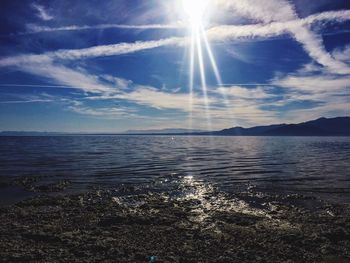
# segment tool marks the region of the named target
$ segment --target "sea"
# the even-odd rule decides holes
[[[122,185],[146,185],[160,183],[165,186],[173,178],[190,178],[194,182],[204,183],[226,192],[242,191],[253,188],[257,191],[316,196],[334,202],[350,203],[350,137],[226,137],[204,136],[150,136],[92,135],[66,136],[0,137],[0,199],[4,202],[13,202],[29,197],[34,194],[10,184],[16,179],[26,177],[40,177],[43,181],[67,180],[71,183],[67,191],[72,192],[87,191],[98,188],[111,188]]]

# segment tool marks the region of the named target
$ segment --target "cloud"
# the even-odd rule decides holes
[[[284,118],[292,119],[295,121],[303,121],[320,117],[321,116],[327,117],[342,116],[346,116],[350,115],[350,105],[348,102],[350,98],[350,75],[344,75],[334,74],[333,72],[313,64],[307,64],[296,72],[291,74],[287,74],[284,76],[280,76],[272,80],[271,84],[278,86],[284,89],[284,96],[278,101],[270,104],[278,110],[278,107],[285,107],[294,103],[299,103],[303,101],[308,101],[309,108],[305,109],[298,108],[290,109],[282,114]]]
[[[304,19],[298,19],[295,14],[293,16],[294,20],[281,22],[273,22],[269,24],[239,25],[226,25],[213,27],[207,31],[208,38],[212,41],[219,42],[225,42],[237,39],[256,38],[260,37],[265,38],[272,37],[283,34],[290,33],[302,44],[309,55],[319,63],[332,69],[333,71],[346,74],[350,72],[349,68],[345,63],[335,60],[330,54],[326,52],[323,46],[321,38],[305,27],[315,21],[324,20],[341,21],[350,20],[350,11],[334,11],[313,15]],[[53,59],[73,60],[107,56],[113,56],[133,53],[165,46],[182,46],[189,42],[188,37],[173,37],[164,39],[149,41],[139,41],[131,43],[121,43],[109,45],[102,45],[82,49],[66,50],[60,50],[53,52],[48,52],[41,55],[24,55],[0,59],[0,66],[9,66],[19,64],[37,62],[44,63]],[[268,10],[263,9],[264,15],[256,18],[262,17],[265,22],[266,11]],[[253,15],[258,11],[255,5]],[[293,10],[290,7],[286,10]]]
[[[350,76],[340,76],[329,74],[325,75],[320,73],[319,75],[307,76],[294,75],[290,75],[284,78],[275,80],[271,83],[274,85],[292,89],[301,91],[314,92],[320,92],[337,91],[346,89],[350,88]]]
[[[21,55],[10,57],[0,59],[0,66],[5,67],[14,66],[18,66],[36,64],[43,64],[52,63],[52,58],[50,58],[50,56],[43,54],[41,55]]]
[[[49,103],[57,101],[58,100],[54,97],[48,94],[44,93],[42,93],[38,95],[20,94],[6,93],[2,93],[3,97],[4,100],[0,100],[0,104],[18,104],[37,103]],[[8,98],[4,99],[6,97]]]
[[[291,30],[294,34],[295,39],[300,42],[308,53],[310,57],[315,59],[318,63],[329,68],[332,72],[344,74],[350,74],[350,69],[347,64],[344,63],[333,58],[325,49],[322,38],[318,36],[309,30],[303,27],[301,27],[298,29]]]
[[[317,21],[329,21],[338,22],[350,20],[350,11],[333,11],[312,15],[303,19],[298,19],[294,13],[292,21],[274,22],[267,24],[239,25],[225,25],[213,27],[207,31],[208,38],[212,41],[219,42],[225,42],[237,39],[258,38],[268,38],[283,34],[290,33],[300,42],[308,52],[311,57],[321,64],[329,67],[335,71],[343,73],[348,73],[349,69],[344,63],[336,60],[328,53],[324,49],[321,38],[305,27]],[[38,61],[43,63],[49,59],[64,59],[68,60],[107,56],[113,56],[133,53],[165,46],[181,46],[189,43],[187,37],[175,37],[150,41],[139,41],[132,43],[121,43],[109,45],[103,45],[81,49],[71,50],[60,50],[39,55],[25,55],[0,59],[0,66],[9,66],[15,64]],[[258,9],[255,6],[252,14],[256,14]],[[264,10],[264,15],[256,18],[265,17],[267,10]],[[293,10],[289,7],[288,10]]]
[[[347,112],[349,107],[346,103],[349,93],[349,68],[346,63],[349,59],[349,47],[335,50],[331,55],[325,50],[321,36],[311,31],[309,26],[316,22],[336,22],[342,22],[350,19],[350,11],[335,11],[312,15],[303,19],[299,19],[290,3],[286,1],[266,0],[239,0],[235,1],[223,1],[227,8],[259,22],[251,25],[224,25],[213,27],[207,31],[208,38],[215,42],[228,42],[236,39],[263,38],[273,37],[278,35],[289,34],[301,43],[311,58],[326,68],[325,70],[316,65],[306,67],[293,74],[273,79],[270,84],[284,88],[286,94],[280,100],[265,87],[248,88],[236,85],[225,87],[214,88],[209,91],[209,106],[199,94],[194,94],[191,105],[191,99],[188,94],[158,90],[152,87],[135,84],[131,81],[107,75],[96,76],[81,68],[71,68],[62,64],[66,60],[80,60],[97,57],[123,55],[166,46],[181,46],[187,44],[187,37],[176,37],[150,41],[139,41],[132,43],[119,43],[111,45],[104,45],[72,50],[60,50],[37,55],[23,55],[0,59],[0,66],[12,66],[24,72],[43,77],[58,84],[54,87],[69,87],[78,89],[86,93],[87,99],[94,100],[108,100],[118,99],[161,110],[173,110],[176,114],[191,113],[194,121],[203,122],[209,117],[217,123],[226,123],[233,119],[244,119],[244,123],[271,123],[278,118],[278,111],[262,109],[272,103],[267,101],[273,99],[276,106],[283,106],[294,101],[309,100],[323,102],[313,109],[326,114]],[[99,117],[117,118],[131,116],[135,118],[139,115],[132,110],[110,107],[90,107],[80,103],[71,103],[66,107],[71,111],[81,114]],[[81,30],[85,28],[72,28],[66,30]],[[226,94],[226,101],[219,95]],[[291,110],[289,117],[297,111]],[[143,29],[148,29],[146,24]],[[340,105],[344,108],[342,112]]]
[[[265,23],[268,23],[276,21],[286,21],[294,19],[294,8],[290,5],[288,1],[282,0],[267,0],[263,1],[259,0],[237,0],[233,1],[229,0],[217,0],[217,4],[225,9],[232,10],[246,17],[249,17],[253,19],[261,20]]]
[[[140,30],[144,30],[167,29],[175,29],[184,28],[187,26],[182,23],[175,23],[173,24],[152,24],[138,25],[116,24],[110,24],[88,25],[84,25],[80,26],[78,25],[74,25],[59,27],[50,27],[37,25],[33,24],[27,24],[28,32],[29,33],[53,32],[60,31],[70,31],[91,30],[112,29],[112,28],[119,29],[128,29],[133,30],[131,29]]]
[[[128,80],[109,75],[100,75],[99,78],[104,80],[108,82],[119,89],[125,90],[126,89],[130,87],[133,83],[131,80]]]
[[[73,88],[80,89],[86,92],[95,93],[110,93],[115,92],[118,90],[111,85],[106,85],[100,82],[98,76],[92,75],[82,70],[74,70],[69,68],[62,65],[57,65],[53,63],[48,63],[44,64],[38,63],[40,64],[25,64],[20,66],[20,70],[52,80],[53,80],[57,83]]]
[[[38,4],[34,3],[33,2],[32,6],[37,12],[37,16],[41,19],[45,21],[48,21],[53,19],[54,17],[49,14],[45,9],[44,7]]]
[[[19,100],[15,101],[17,100],[4,101],[0,101],[0,104],[18,104],[35,103],[43,103],[52,102],[52,100],[44,99],[34,99],[32,100]]]
[[[342,48],[338,48],[333,51],[332,54],[336,59],[349,63],[350,61],[350,45],[348,45]]]
[[[301,19],[300,20],[303,25],[310,25],[316,22],[329,22],[338,23],[346,21],[350,19],[350,10],[341,10],[339,11],[328,11],[316,14],[311,15],[305,18]]]
[[[249,99],[253,100],[260,99],[266,99],[271,98],[275,96],[274,94],[268,92],[268,88],[259,87],[251,88],[244,87],[238,86],[233,86],[229,87],[219,87],[216,91],[219,93],[226,95],[227,97],[234,98]]]
[[[77,89],[90,94],[88,99],[95,100],[120,99],[130,101],[141,105],[159,109],[173,109],[186,112],[190,111],[190,98],[188,94],[159,91],[154,88],[135,84],[131,81],[107,75],[103,75],[99,76],[91,74],[82,69],[73,69],[53,62],[48,59],[45,63],[41,63],[42,58],[38,59],[30,56],[28,60],[24,60],[21,56],[20,63],[16,67],[22,71],[29,73],[33,75],[41,76],[60,84],[54,87],[72,88]],[[204,99],[197,97],[192,98],[193,108],[204,109]],[[79,108],[82,111],[81,107],[75,108],[77,113]],[[128,92],[129,87],[133,90]],[[90,114],[94,113],[91,109]],[[85,112],[88,112],[85,107]]]
[[[347,101],[341,101],[343,102],[331,103],[326,103],[323,105],[317,106],[310,109],[294,109],[296,110],[286,112],[283,116],[285,119],[289,119],[294,121],[295,122],[300,122],[319,118],[320,116],[325,117],[329,117],[329,118],[333,117],[344,116],[350,116],[350,108],[349,103],[345,102]]]
[[[121,99],[133,102],[142,105],[154,108],[161,110],[167,109],[176,110],[187,112],[198,109],[202,110],[205,106],[205,99],[195,95],[191,98],[189,94],[181,93],[177,93],[162,91],[156,89],[152,87],[139,85],[135,85],[133,91],[121,93],[116,95],[106,96],[99,96],[91,97],[90,99],[98,100],[101,99]],[[192,107],[190,103],[190,102],[192,102]]]
[[[8,83],[10,84],[0,84],[0,87],[27,87],[44,88],[72,88],[68,86],[57,85],[53,85],[37,84],[14,84]]]
[[[88,58],[108,56],[111,56],[127,54],[145,50],[152,49],[164,46],[173,45],[178,45],[183,42],[183,38],[173,37],[175,38],[170,38],[153,41],[139,41],[132,43],[120,43],[112,45],[108,45],[92,47],[83,49],[75,50],[62,50],[50,53],[47,55],[60,59],[66,59],[71,60]]]
[[[116,107],[100,107],[94,108],[83,105],[81,102],[75,102],[74,104],[67,107],[67,110],[83,115],[85,115],[102,118],[105,119],[116,119],[127,118],[134,117],[132,118],[138,117],[135,110]]]
[[[326,51],[322,41],[322,37],[311,31],[308,26],[317,21],[325,21],[330,20],[334,22],[340,22],[350,20],[350,10],[326,12],[319,14],[313,15],[304,19],[299,19],[294,9],[288,1],[266,0],[268,1],[250,0],[242,0],[232,1],[222,0],[223,4],[241,14],[257,20],[263,22],[263,24],[238,26],[220,26],[212,28],[208,32],[208,36],[211,40],[218,41],[226,41],[239,38],[271,37],[283,34],[291,34],[297,41],[301,43],[308,55],[320,64],[328,68],[334,72],[345,74],[350,74],[350,68],[343,62],[335,59]]]
[[[229,46],[225,48],[226,52],[233,58],[248,64],[252,64],[254,63],[254,59],[249,56],[245,54],[244,53],[237,50],[233,47],[231,46]]]
[[[139,41],[132,43],[121,43],[110,45],[103,45],[86,48],[82,49],[64,50],[60,50],[53,52],[49,52],[39,55],[22,55],[0,59],[0,66],[21,66],[25,64],[40,64],[50,63],[54,60],[72,60],[92,58],[96,57],[113,56],[133,53],[137,52],[156,48],[164,46],[174,45],[176,46],[183,45],[186,38],[182,38],[174,37],[175,38],[170,38],[153,41]]]

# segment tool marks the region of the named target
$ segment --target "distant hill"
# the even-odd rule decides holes
[[[195,135],[199,136],[202,135],[225,136],[350,136],[350,117],[338,117],[336,118],[321,118],[314,120],[297,124],[280,124],[264,126],[258,126],[250,128],[236,127],[225,129],[218,131],[208,131],[185,129],[176,129],[168,128],[170,129],[138,130],[131,130],[118,135]],[[10,131],[0,132],[0,136],[48,136],[81,135],[95,135],[91,133],[69,133],[47,132],[32,132]],[[111,133],[105,133],[107,134],[100,133],[100,135],[114,135]]]
[[[266,126],[260,126],[249,128],[236,127],[219,131],[215,131],[210,133],[211,135],[232,136],[350,136],[350,117],[338,117],[336,118],[322,118],[315,120],[301,123],[297,124],[281,124]]]
[[[145,130],[130,130],[125,132],[125,134],[185,134],[198,133],[205,132],[207,131],[192,129],[186,129],[170,128],[166,128],[168,129],[163,129]]]
[[[69,133],[51,132],[47,132],[29,131],[2,131],[1,133],[0,131],[0,136],[47,136],[64,135]]]

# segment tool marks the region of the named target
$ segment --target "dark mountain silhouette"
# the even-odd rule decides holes
[[[138,132],[139,135],[145,134],[160,135],[203,135],[226,136],[350,136],[350,117],[338,117],[336,118],[321,118],[314,120],[297,124],[280,124],[264,126],[258,126],[250,128],[236,127],[225,129],[219,131],[203,132],[187,131],[184,129],[182,133],[180,128],[178,132],[174,132],[170,129],[161,130],[157,133],[152,131],[146,133]]]
[[[350,117],[339,117],[335,118],[321,118],[314,120],[297,124],[280,124],[264,126],[258,126],[250,128],[236,127],[225,129],[218,131],[204,131],[184,129],[143,130],[137,131],[131,131],[118,135],[194,135],[203,135],[226,136],[350,136]],[[76,135],[94,135],[91,133],[66,133],[44,132],[29,132],[9,131],[0,132],[0,136],[53,136]],[[114,135],[111,133],[107,133],[99,135]]]
[[[258,134],[262,134],[274,129],[280,128],[284,126],[286,124],[278,124],[280,125],[261,126],[260,126],[249,128],[236,127],[222,130],[220,131],[214,132],[216,136],[217,135],[226,135],[247,136],[249,135],[254,136]]]
[[[350,136],[350,117],[338,117],[336,118],[322,118],[315,120],[301,123],[297,124],[282,124],[266,126],[260,126],[249,128],[236,127],[219,131],[211,132],[209,133],[213,135],[232,136]]]

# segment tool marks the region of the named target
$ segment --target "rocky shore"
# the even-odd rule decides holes
[[[13,205],[0,208],[0,262],[7,262],[350,262],[350,206],[345,204],[339,205],[330,204],[312,198],[299,195],[279,195],[250,191],[227,194],[202,183],[186,182],[187,178],[170,191],[140,191],[133,186],[121,186],[106,190],[93,190],[81,194],[50,196],[45,192],[56,190],[56,187],[43,188],[40,195]]]

